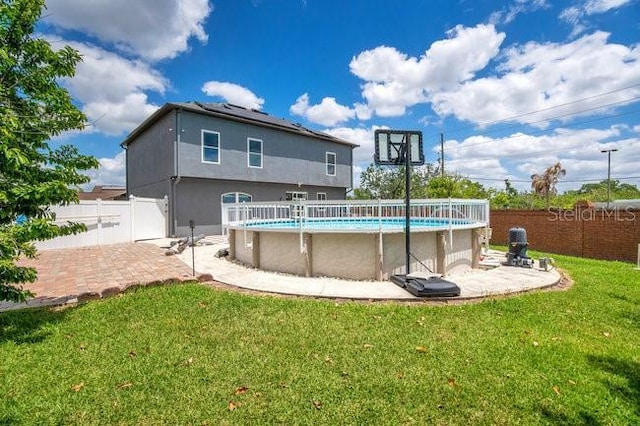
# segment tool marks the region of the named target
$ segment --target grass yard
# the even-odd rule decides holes
[[[348,424],[505,424],[586,424],[621,425],[640,424],[640,274],[630,264],[554,256],[558,265],[570,273],[576,284],[568,291],[542,292],[466,305],[432,306],[423,304],[337,303],[330,301],[254,296],[208,288],[197,284],[147,288],[118,297],[63,310],[30,310],[0,313],[0,423],[17,424]]]

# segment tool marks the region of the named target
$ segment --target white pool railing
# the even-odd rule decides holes
[[[299,201],[253,202],[223,204],[222,213],[222,230],[226,234],[229,226],[249,224],[253,222],[266,221],[284,221],[297,220],[302,232],[306,219],[332,219],[362,217],[377,218],[405,218],[405,200],[331,200],[321,201],[301,200]],[[411,200],[410,211],[411,218],[436,218],[449,219],[451,225],[453,219],[463,219],[471,223],[483,224],[488,228],[489,220],[489,201],[472,199],[418,199]]]

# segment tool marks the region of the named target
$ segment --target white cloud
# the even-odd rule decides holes
[[[68,44],[78,50],[83,56],[83,61],[78,64],[75,76],[64,80],[64,84],[73,96],[83,104],[81,108],[94,128],[110,135],[120,135],[133,129],[159,107],[148,101],[145,91],[151,90],[163,94],[169,83],[162,75],[147,64],[137,60],[128,60],[116,54],[97,47],[82,43],[62,41],[54,44]]]
[[[111,43],[123,52],[132,53],[150,60],[157,60],[174,57],[188,49],[189,38],[194,37],[202,43],[206,43],[208,38],[203,26],[212,9],[208,0],[120,0],[98,1],[76,0],[46,0],[47,11],[44,13],[46,21],[60,28],[80,31],[94,36],[104,42]]]
[[[82,110],[89,119],[91,124],[102,132],[111,135],[117,136],[134,129],[159,108],[159,106],[148,103],[147,95],[143,93],[132,93],[114,103],[106,100],[98,100],[86,102],[83,106]]]
[[[98,159],[99,163],[99,168],[85,172],[85,174],[91,178],[91,182],[85,186],[89,189],[96,185],[110,185],[125,186],[126,182],[125,163],[125,151],[121,151],[112,158],[107,157]]]
[[[498,68],[502,75],[481,78],[465,82],[454,90],[437,92],[431,96],[433,110],[441,116],[454,115],[459,119],[473,122],[481,125],[505,119],[544,127],[554,118],[565,121],[578,115],[587,115],[606,112],[616,107],[634,102],[640,94],[640,87],[636,85],[640,77],[640,48],[608,43],[608,33],[597,32],[567,43],[541,43],[533,42],[507,49],[502,56],[503,61]],[[524,114],[532,111],[540,111],[534,114]]]
[[[629,4],[634,0],[587,0],[584,3],[569,7],[561,11],[559,17],[573,26],[573,29],[571,35],[576,36],[585,31],[588,27],[588,22],[585,21],[585,16],[605,13]]]
[[[248,89],[232,83],[215,81],[208,81],[202,87],[202,91],[209,96],[213,96],[222,97],[226,102],[252,109],[256,109],[260,110],[265,102],[263,98],[260,98]]]
[[[361,173],[374,161],[374,133],[376,129],[387,128],[378,126],[372,126],[368,128],[358,128],[340,127],[323,130],[323,132],[343,140],[360,145],[353,150],[353,181],[354,187],[358,187]]]
[[[409,56],[392,47],[382,46],[361,53],[352,59],[350,66],[351,72],[365,81],[362,87],[362,95],[367,102],[368,108],[380,116],[396,116],[404,114],[407,107],[428,101],[428,95],[433,92],[443,90],[452,90],[461,83],[473,78],[476,72],[482,69],[498,54],[500,46],[505,37],[505,33],[498,33],[493,25],[478,25],[470,29],[459,25],[447,32],[448,38],[434,42],[426,52],[419,58]]]
[[[365,167],[373,162],[374,148],[374,131],[383,127],[378,126],[372,126],[368,128],[361,128],[339,127],[323,130],[323,132],[343,140],[360,145],[353,152],[354,158],[353,163],[355,164],[364,163]]]
[[[356,110],[339,104],[336,101],[334,97],[327,97],[323,98],[320,104],[313,105],[309,105],[309,97],[307,93],[303,93],[290,108],[291,114],[302,116],[311,122],[326,126],[334,126],[349,120],[356,116]],[[358,107],[361,115],[365,115],[366,111],[362,107]]]
[[[613,9],[619,8],[632,2],[632,0],[588,0],[584,6],[584,10],[587,15],[599,14],[607,12]]]
[[[516,184],[519,189],[530,189],[528,181],[531,174],[543,172],[548,166],[556,162],[561,162],[567,173],[565,181],[558,189],[565,190],[580,187],[583,182],[574,181],[589,180],[598,181],[606,179],[607,167],[606,156],[599,151],[603,149],[618,148],[619,154],[612,163],[612,177],[637,176],[637,164],[640,153],[640,138],[622,138],[624,126],[613,126],[604,129],[557,129],[548,135],[533,135],[522,133],[516,133],[506,137],[494,138],[486,136],[473,136],[462,141],[448,140],[445,144],[445,168],[449,171],[454,171],[471,178],[490,179],[499,179],[495,181],[480,181],[489,186],[502,187],[504,178],[515,180],[525,180]]]
[[[520,14],[533,12],[537,10],[550,7],[546,0],[516,0],[513,2],[506,5],[500,10],[492,13],[489,19],[489,23],[496,24],[506,24],[512,22]]]

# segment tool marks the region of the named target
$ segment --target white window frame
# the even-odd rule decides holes
[[[226,204],[237,203],[241,202],[239,200],[241,196],[249,197],[250,199],[249,203],[250,202],[252,201],[252,195],[247,193],[235,191],[230,191],[232,192],[228,192],[221,195],[221,204]],[[234,195],[234,200],[233,202],[225,203],[224,201],[224,197],[228,195]]]
[[[325,192],[318,192],[316,195],[316,199],[319,201],[326,201],[327,199],[327,193]]]
[[[308,194],[307,192],[299,191],[286,191],[285,194],[285,199],[287,198],[286,195],[291,193],[292,199],[287,201],[292,201],[307,200],[308,198]]]
[[[325,156],[326,164],[326,175],[329,176],[336,176],[337,168],[337,156],[335,152],[326,152],[326,158]],[[332,164],[333,168],[333,173],[330,173],[329,169]],[[328,159],[332,156],[333,158],[333,162],[331,163]]]
[[[247,137],[247,166],[250,168],[255,168],[262,169],[263,167],[263,151],[264,143],[262,139],[255,138],[251,137]],[[260,159],[260,166],[255,166],[251,165],[251,157],[252,155],[256,155],[258,153],[253,153],[250,151],[250,147],[251,141],[258,142],[260,142],[260,153],[259,151]]]
[[[201,132],[201,162],[208,164],[221,164],[221,156],[222,152],[221,147],[221,137],[220,132],[213,131],[202,129]],[[213,149],[212,147],[204,145],[204,139],[205,133],[216,134],[218,138],[218,144],[217,148],[218,152],[218,161],[216,162],[205,160],[205,148],[209,149]]]
[[[225,193],[221,194],[220,198],[221,210],[221,216],[225,221],[224,214],[224,208],[225,204],[238,203],[241,196],[248,197],[250,203],[253,199],[252,195],[247,193],[235,191]],[[224,198],[228,195],[234,195],[234,202],[225,203]],[[222,230],[225,235],[227,234],[227,229],[223,224],[223,230]]]

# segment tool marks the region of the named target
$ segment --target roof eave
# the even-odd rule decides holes
[[[120,145],[122,148],[126,148],[141,133],[169,112],[175,109],[181,109],[199,114],[212,116],[240,122],[278,130],[302,136],[350,146],[353,149],[359,147],[360,145],[331,136],[312,131],[309,135],[276,125],[240,117],[232,114],[227,114],[204,109],[196,104],[172,103],[170,102],[165,104],[157,110],[130,133]]]
[[[174,109],[180,108],[180,106],[173,103],[166,103],[158,109],[153,113],[137,127],[131,131],[120,145],[122,148],[126,148],[136,137],[153,124],[158,121],[166,114]]]

